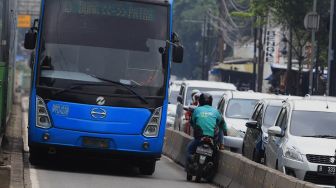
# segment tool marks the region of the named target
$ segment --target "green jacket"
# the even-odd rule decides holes
[[[211,106],[207,105],[203,106],[201,106],[196,108],[193,113],[192,115],[191,122],[191,126],[195,129],[196,125],[200,127],[203,131],[203,135],[214,137],[216,127],[221,128],[219,129],[226,132],[227,128],[223,118],[219,111]]]

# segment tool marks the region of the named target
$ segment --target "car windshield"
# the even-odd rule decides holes
[[[110,0],[92,0],[88,1],[78,0],[46,0],[45,7],[40,51],[39,56],[40,70],[39,77],[40,75],[39,84],[43,86],[62,88],[66,88],[75,83],[96,83],[101,81],[94,78],[94,76],[131,86],[137,86],[134,90],[145,96],[164,96],[165,77],[167,69],[159,49],[166,46],[166,41],[168,38],[168,8],[164,6],[151,4],[126,1]],[[106,92],[112,94],[123,94],[124,91],[110,87],[87,87],[82,91]]]
[[[191,97],[192,91],[196,89],[202,92],[202,93],[212,91],[225,91],[225,89],[216,88],[212,88],[196,87],[188,87],[187,92],[187,98],[185,106],[186,105],[190,105],[192,103],[192,99]],[[214,101],[215,99],[213,95]],[[218,100],[220,100],[219,98]],[[213,103],[214,105],[214,102]]]
[[[274,124],[279,113],[281,109],[281,106],[268,106],[266,109],[265,113],[264,118],[263,126],[266,128],[268,128],[274,125]]]
[[[290,129],[290,133],[295,136],[314,137],[320,137],[327,136],[336,137],[336,124],[335,126],[336,118],[336,113],[334,112],[324,112],[302,111],[293,111],[291,120]]]
[[[227,106],[226,113],[226,117],[229,118],[244,119],[248,119],[250,118],[252,114],[257,101],[256,99],[230,99]]]

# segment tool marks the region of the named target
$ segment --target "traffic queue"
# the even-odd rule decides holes
[[[190,114],[187,109],[192,103],[192,97],[196,91],[202,93],[207,93],[214,96],[212,106],[217,109],[224,119],[227,129],[227,133],[220,142],[224,143],[224,149],[241,154],[249,159],[280,171],[287,175],[325,187],[336,187],[336,123],[336,99],[331,97],[321,96],[308,96],[303,97],[278,95],[254,92],[252,91],[240,91],[226,83],[199,81],[176,81],[171,83],[170,97],[176,97],[171,100],[177,102],[169,104],[167,126],[186,133],[193,136],[193,131],[190,127]]]

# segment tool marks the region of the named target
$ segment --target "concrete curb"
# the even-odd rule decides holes
[[[22,119],[21,106],[14,103],[12,112],[6,131],[6,137],[9,142],[6,151],[8,154],[7,166],[0,166],[0,188],[9,188],[24,187],[23,180],[23,157],[22,153],[23,149],[23,142],[21,133]]]
[[[272,169],[260,164],[254,162],[238,154],[233,153],[228,151],[220,151],[219,167],[218,172],[214,180],[214,183],[222,187],[233,188],[276,188],[313,188],[318,187],[313,184],[299,180],[293,177],[288,176],[276,170]],[[185,162],[187,145],[191,140],[192,138],[185,134],[171,129],[167,129],[165,143],[163,151],[164,154],[172,159],[179,164],[184,166]]]

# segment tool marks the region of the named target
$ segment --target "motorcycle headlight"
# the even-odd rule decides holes
[[[46,105],[44,101],[41,97],[37,96],[36,99],[36,126],[40,128],[47,129],[52,127],[50,119]]]
[[[146,137],[157,137],[159,133],[160,123],[161,121],[162,107],[156,109],[155,110],[151,117],[149,122],[144,130],[143,135]]]
[[[302,154],[294,147],[287,147],[285,150],[284,156],[289,159],[290,159],[298,161],[303,162]]]

